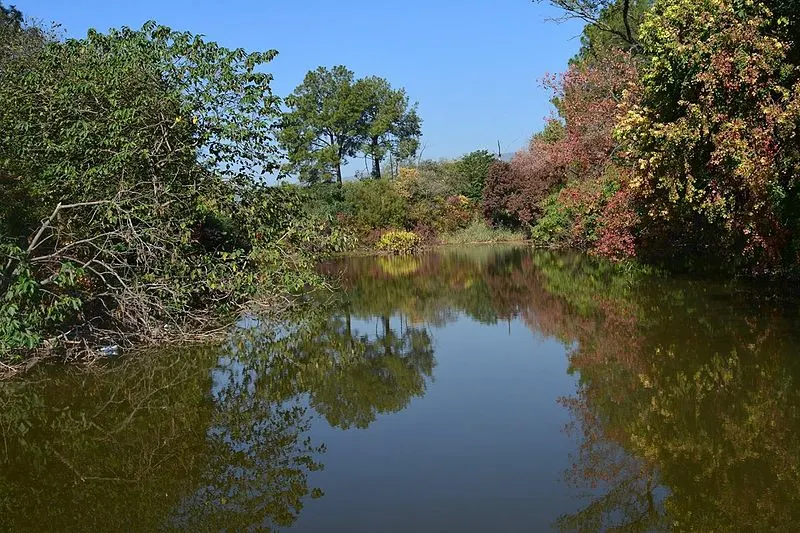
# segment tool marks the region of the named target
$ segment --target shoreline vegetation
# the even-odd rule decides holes
[[[552,95],[553,112],[541,131],[509,161],[480,149],[452,160],[421,159],[422,116],[406,91],[377,76],[358,77],[343,65],[313,69],[289,96],[274,95],[269,64],[278,52],[229,49],[196,35],[147,22],[141,29],[90,30],[84,39],[64,38],[56,28],[28,21],[19,10],[0,3],[0,366],[8,374],[49,353],[65,361],[88,361],[156,343],[195,338],[234,323],[254,305],[277,312],[306,293],[330,286],[315,268],[324,258],[344,253],[410,254],[436,246],[463,246],[478,242],[517,242],[578,251],[631,267],[769,279],[796,278],[800,267],[800,9],[798,0],[757,2],[682,0],[583,2],[550,0],[566,17],[585,21],[580,50],[561,74],[543,78]],[[355,157],[363,157],[371,167],[353,180],[342,179],[342,167]],[[278,175],[280,185],[265,184]]]

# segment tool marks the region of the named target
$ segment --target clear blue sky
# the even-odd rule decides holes
[[[102,30],[125,25],[137,28],[149,18],[173,28],[200,33],[229,47],[242,47],[252,50],[278,49],[280,55],[268,66],[275,78],[273,88],[280,97],[289,94],[311,68],[344,64],[359,76],[376,75],[387,78],[394,87],[405,87],[412,100],[418,101],[423,124],[424,158],[455,157],[481,147],[495,152],[498,139],[504,153],[524,147],[532,133],[539,129],[550,110],[548,96],[538,82],[545,72],[562,72],[579,45],[577,37],[581,28],[577,23],[558,24],[545,20],[558,14],[553,8],[526,0],[410,0],[389,2],[372,0],[229,0],[224,2],[201,0],[4,0],[4,4],[15,4],[26,16],[61,23],[68,36],[82,37],[90,27]]]

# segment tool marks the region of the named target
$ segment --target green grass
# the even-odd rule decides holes
[[[517,242],[526,240],[524,233],[500,228],[493,228],[489,226],[482,220],[475,220],[466,228],[449,233],[443,234],[440,237],[442,244],[449,244],[488,243],[491,242]]]

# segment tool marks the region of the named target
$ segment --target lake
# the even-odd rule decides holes
[[[175,348],[113,361],[91,370],[45,366],[0,386],[0,529],[11,531],[349,531],[357,532],[612,531],[794,531],[800,521],[800,311],[796,297],[770,287],[664,276],[623,269],[586,256],[512,247],[475,246],[408,257],[355,257],[319,266],[342,289],[318,295],[294,318],[278,326],[248,317],[222,345]]]

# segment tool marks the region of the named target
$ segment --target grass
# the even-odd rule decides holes
[[[443,244],[495,243],[500,242],[515,242],[526,241],[525,233],[501,228],[493,228],[488,225],[483,220],[474,220],[469,226],[463,229],[441,235],[440,239]]]

